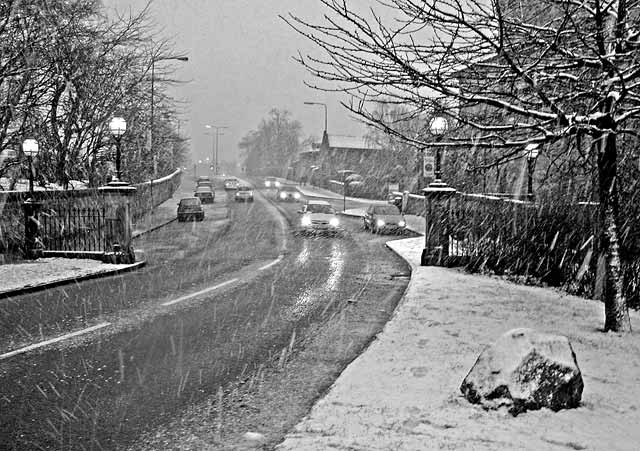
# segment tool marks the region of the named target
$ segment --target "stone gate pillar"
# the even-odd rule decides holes
[[[440,180],[436,180],[422,190],[425,198],[425,244],[421,258],[421,266],[427,266],[442,265],[446,263],[449,251],[449,236],[448,231],[450,228],[448,224],[449,216],[450,201],[457,191]]]
[[[113,181],[108,184],[99,188],[103,198],[105,227],[105,254],[104,261],[112,263],[135,263],[135,256],[132,241],[132,227],[131,204],[132,199],[137,189],[125,182]]]

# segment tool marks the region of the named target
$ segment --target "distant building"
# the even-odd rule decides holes
[[[322,186],[327,186],[330,180],[338,177],[338,171],[345,169],[350,169],[365,175],[369,172],[368,168],[373,162],[382,157],[381,153],[383,149],[363,137],[336,135],[324,133],[321,142],[313,143],[299,153],[296,161],[293,166],[295,170],[295,175],[298,180],[302,180]]]

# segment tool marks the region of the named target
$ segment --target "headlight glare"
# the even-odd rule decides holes
[[[282,192],[280,194],[280,198],[285,199],[287,197],[286,193]]]
[[[339,219],[334,217],[329,220],[329,225],[333,227],[338,227],[339,223]]]
[[[275,186],[278,187],[280,186],[280,182],[279,181],[275,181]]]
[[[300,197],[300,193],[295,192],[297,193],[294,194],[294,198],[297,199],[301,198]]]
[[[379,227],[383,227],[385,224],[384,220],[380,219],[379,218],[376,222],[376,225]]]
[[[311,218],[308,216],[303,216],[301,219],[301,225],[304,226],[310,226],[311,224]]]
[[[400,220],[398,223],[398,226],[401,227],[405,227],[406,224],[404,220]]]

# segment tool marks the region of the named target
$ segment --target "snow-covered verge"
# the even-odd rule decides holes
[[[72,279],[94,274],[125,268],[132,265],[120,264],[107,264],[96,260],[88,259],[46,258],[41,258],[34,261],[21,263],[0,265],[0,294],[9,291],[25,287],[31,287],[61,280]]]
[[[602,304],[543,288],[516,285],[502,279],[468,274],[444,268],[419,266],[422,237],[388,243],[391,247],[411,262],[414,272],[404,299],[378,339],[344,371],[328,393],[277,449],[284,450],[366,449],[379,450],[471,449],[475,450],[520,449],[540,450],[551,449],[637,450],[640,438],[640,333],[620,335],[602,332],[603,311]],[[515,327],[530,327],[541,331],[566,335],[572,343],[585,383],[581,407],[556,413],[545,409],[513,417],[504,411],[487,411],[466,401],[459,391],[460,384],[484,347],[494,342],[504,332]],[[640,317],[632,311],[633,330],[640,330]]]

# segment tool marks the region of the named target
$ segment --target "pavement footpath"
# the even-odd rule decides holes
[[[307,416],[277,446],[277,450],[419,450],[442,449],[471,450],[638,450],[640,445],[640,334],[621,335],[601,332],[603,308],[599,302],[574,297],[552,289],[517,285],[499,278],[467,274],[459,270],[435,267],[420,267],[420,258],[424,237],[390,240],[386,245],[406,260],[412,268],[412,276],[405,293],[391,319],[366,350],[346,368],[324,396],[317,401]],[[585,384],[581,407],[556,413],[544,409],[513,417],[503,411],[487,411],[466,401],[460,394],[459,386],[481,351],[506,331],[517,327],[530,327],[543,332],[564,334],[571,340]],[[6,277],[13,273],[14,285],[37,283],[47,273],[63,267],[61,262],[53,262],[45,272],[45,264],[37,262],[15,265],[0,265],[1,290],[6,290]],[[152,229],[175,216],[175,199],[170,199],[142,224],[137,225],[137,234]],[[304,195],[335,199],[341,197],[306,186],[299,189]],[[101,270],[99,265],[89,267],[89,262],[74,260],[68,263],[89,272]],[[419,218],[407,218],[410,226],[418,232],[425,229]],[[631,318],[634,330],[640,330],[640,316],[632,311]],[[344,214],[362,215],[362,208],[354,208]]]

